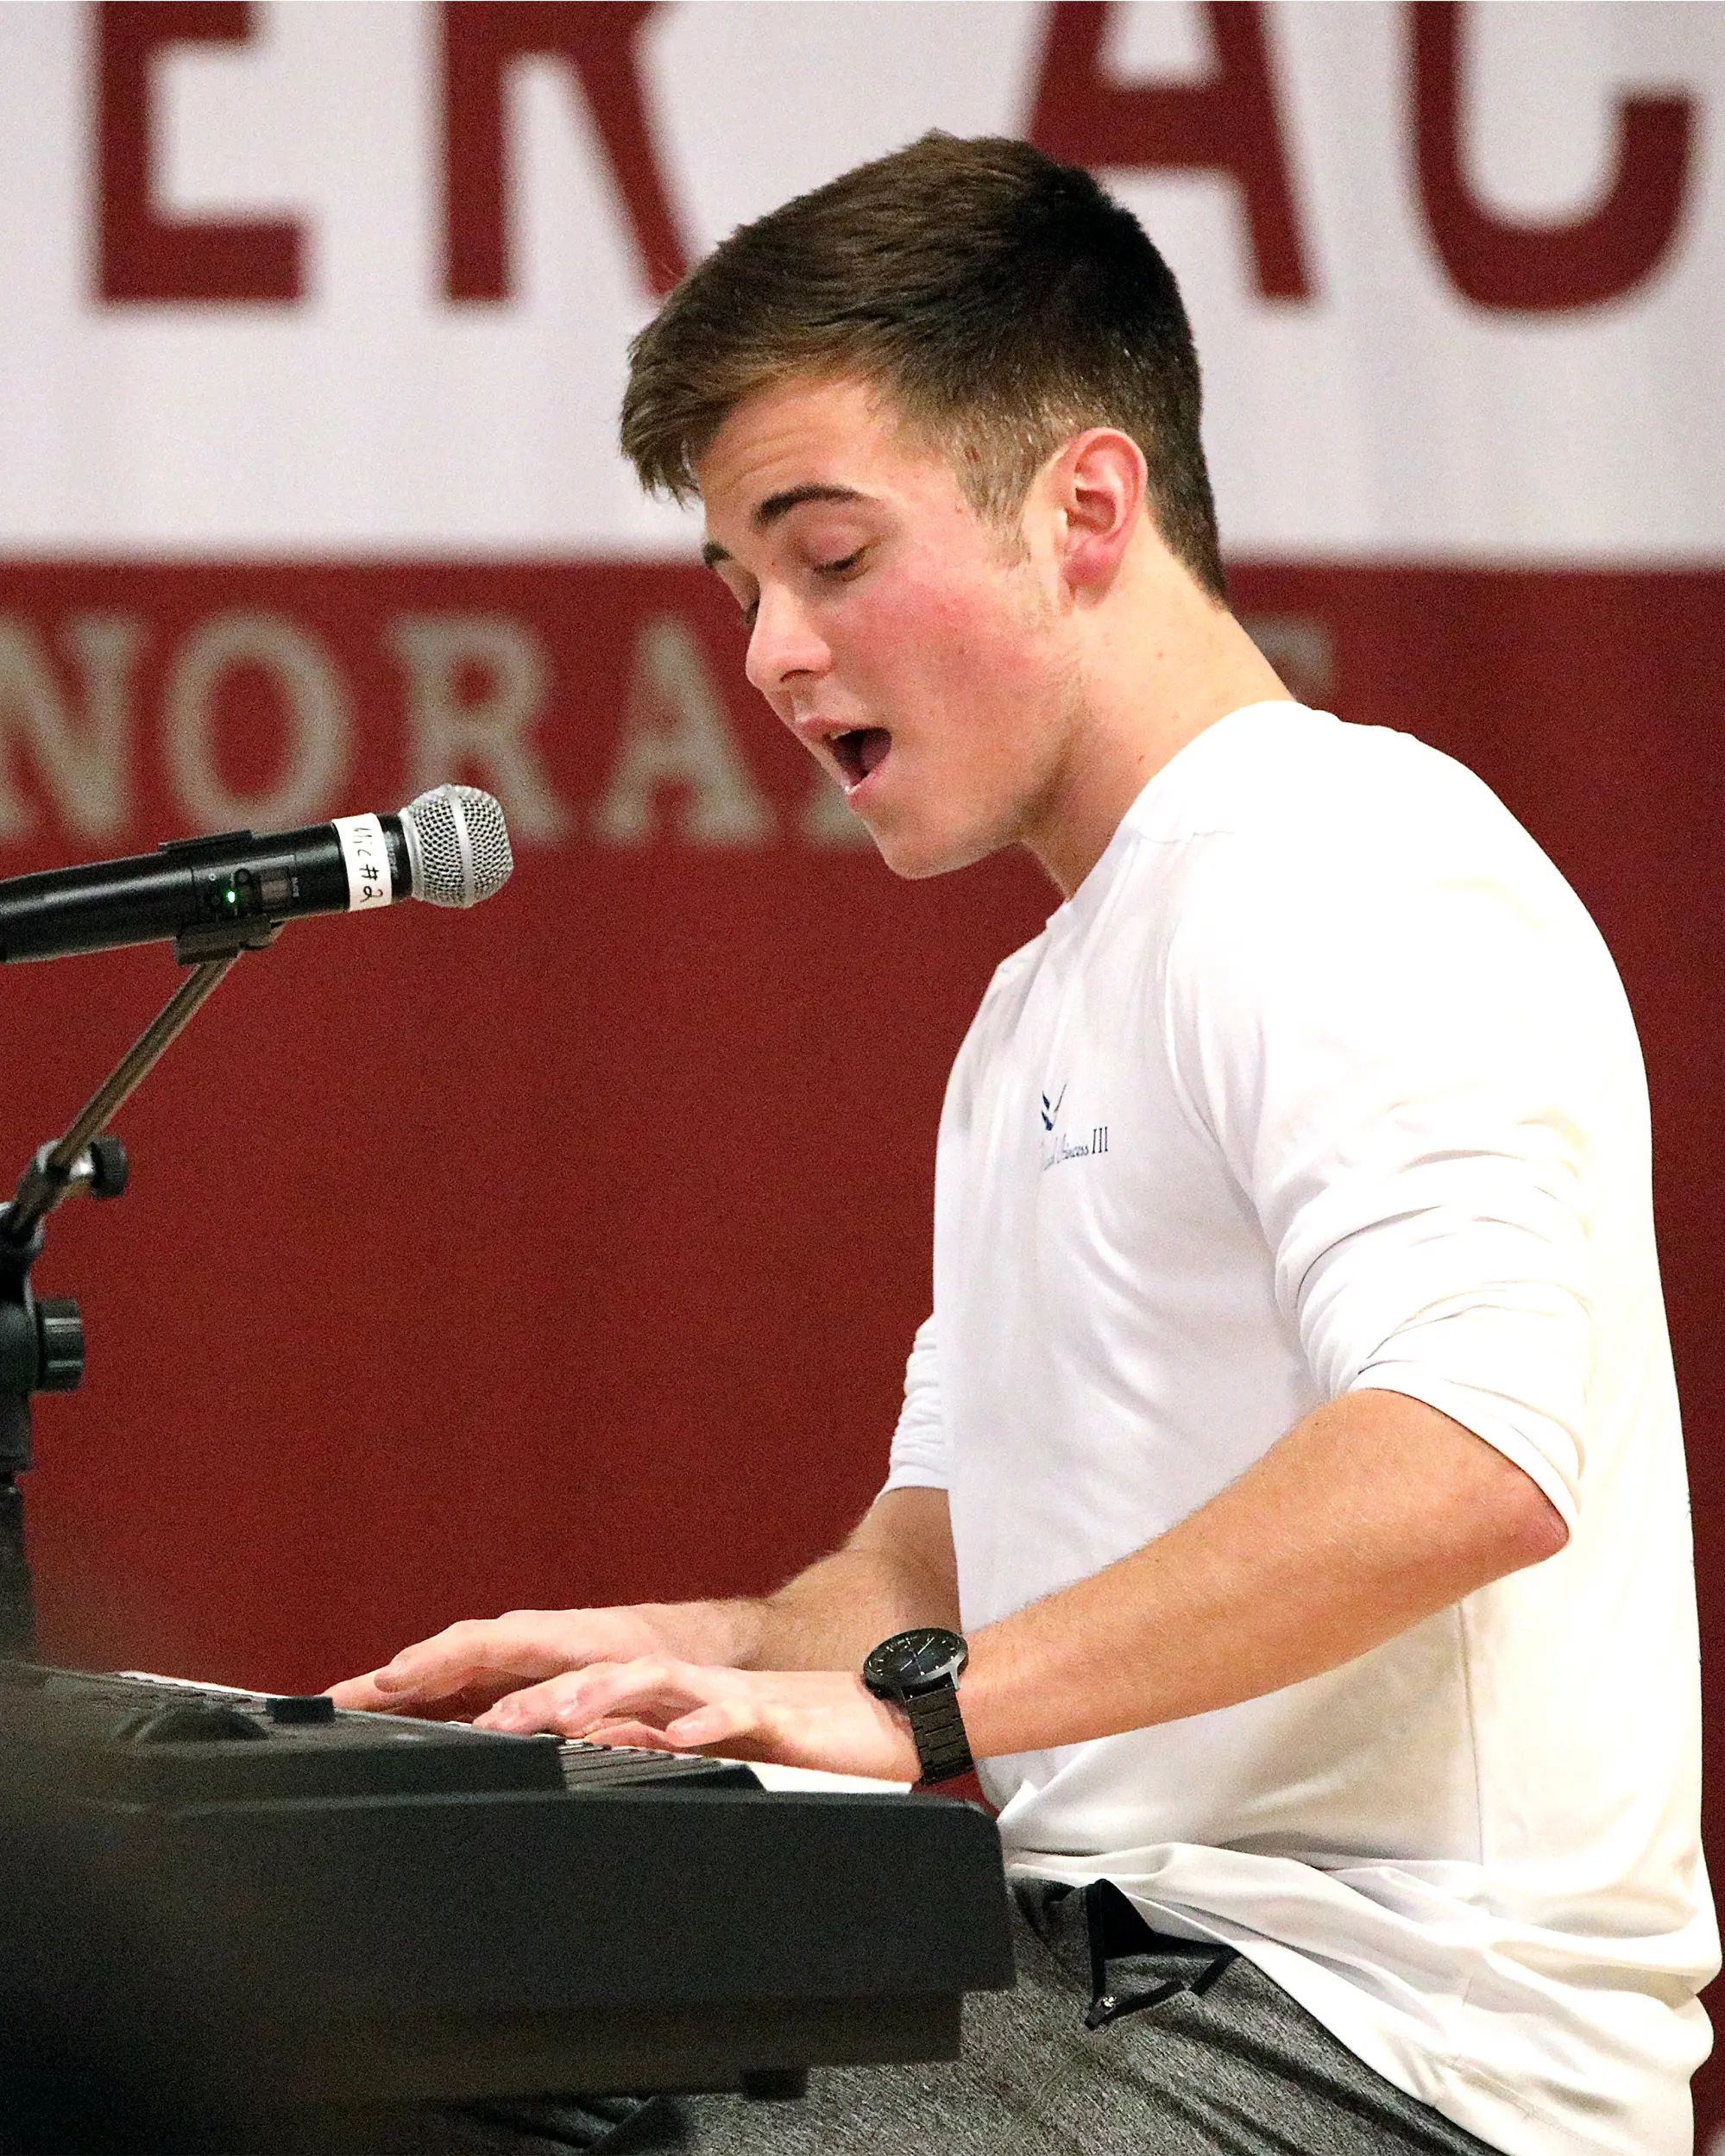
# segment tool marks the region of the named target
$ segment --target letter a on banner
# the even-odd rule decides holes
[[[776,834],[772,807],[759,792],[733,739],[724,707],[692,630],[677,616],[665,615],[647,621],[640,634],[617,762],[593,818],[596,835],[617,845],[644,845],[655,829],[655,797],[667,786],[688,789],[677,821],[681,835],[692,843],[714,847],[752,847],[770,844]]]
[[[1235,179],[1243,200],[1257,291],[1268,297],[1304,299],[1311,296],[1274,85],[1262,6],[1256,0],[1212,0],[1206,11],[1218,67],[1209,80],[1196,84],[1118,84],[1106,79],[1101,53],[1114,0],[1061,0],[1048,10],[1047,40],[1029,134],[1031,142],[1056,158],[1095,169],[1218,170]]]
[[[813,847],[834,850],[869,849],[874,843],[866,824],[847,807],[839,783],[818,769],[811,774],[811,783],[797,819],[801,837]]]

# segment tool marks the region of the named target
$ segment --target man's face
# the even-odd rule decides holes
[[[734,409],[697,467],[708,536],[706,555],[751,622],[746,672],[782,720],[840,783],[891,866],[906,877],[935,875],[1036,834],[1055,800],[1067,718],[1055,610],[1031,552],[1010,558],[1011,535],[978,519],[946,461],[904,431],[875,392],[857,380],[804,381],[755,395]]]

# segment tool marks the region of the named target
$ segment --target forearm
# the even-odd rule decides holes
[[[879,1638],[915,1624],[957,1624],[955,1567],[944,1492],[903,1488],[879,1498],[845,1546],[767,1597],[555,1611],[517,1610],[493,1620],[465,1620],[400,1651],[386,1665],[330,1688],[339,1706],[375,1711],[454,1715],[483,1713],[513,1695],[536,1696],[557,1678],[592,1668],[669,1661],[709,1669],[853,1672]]]
[[[612,1742],[685,1745],[888,1780],[912,1780],[919,1768],[903,1719],[864,1689],[858,1673],[868,1651],[891,1633],[922,1625],[957,1625],[956,1568],[945,1492],[907,1487],[880,1497],[841,1549],[805,1569],[773,1594],[755,1600],[642,1606],[617,1614],[653,1637],[653,1644],[627,1661],[576,1666],[499,1700],[482,1719],[488,1726],[510,1730],[559,1729]]]
[[[871,1633],[853,1653],[854,1639],[867,1632],[869,1619],[859,1619],[857,1612],[897,1605],[891,1575],[861,1554],[841,1549],[807,1568],[775,1593],[766,1596],[677,1604],[634,1606],[633,1614],[652,1631],[664,1651],[687,1662],[743,1669],[812,1669],[853,1667],[882,1632]]]
[[[1555,1553],[1565,1533],[1550,1503],[1522,1472],[1477,1437],[1424,1405],[1392,1393],[1363,1392],[1341,1399],[1303,1422],[1241,1479],[1168,1533],[1111,1567],[974,1634],[960,1700],[977,1756],[1044,1749],[1212,1711],[1284,1688],[1349,1662],[1505,1573]]]
[[[957,1625],[956,1598],[949,1571],[943,1576],[938,1556],[924,1557],[919,1544],[903,1548],[882,1527],[878,1507],[844,1547],[815,1562],[773,1593],[762,1597],[634,1605],[620,1615],[638,1620],[646,1631],[638,1651],[663,1650],[690,1663],[754,1669],[855,1669],[872,1646],[892,1632],[922,1624]],[[895,1493],[924,1500],[935,1493]]]
[[[775,1593],[755,1602],[711,1606],[729,1614],[730,1640],[741,1653],[712,1657],[736,1667],[762,1669],[857,1669],[871,1648],[891,1633],[921,1625],[958,1625],[955,1575],[945,1494],[933,1490],[900,1490],[879,1499],[843,1548],[806,1568]]]
[[[1502,1455],[1437,1411],[1394,1392],[1361,1392],[1308,1417],[1241,1479],[1167,1533],[1105,1569],[974,1633],[959,1697],[975,1757],[1044,1750],[1216,1710],[1298,1682],[1350,1661],[1503,1574],[1553,1555],[1565,1539],[1563,1524],[1536,1484]],[[705,1637],[700,1651],[732,1650],[725,1663],[658,1655],[575,1671],[503,1699],[485,1719],[491,1727],[603,1733],[611,1741],[684,1745],[861,1775],[910,1780],[918,1762],[904,1717],[867,1693],[856,1673],[865,1651],[892,1630],[957,1621],[956,1576],[945,1496],[907,1489],[883,1498],[844,1549],[757,1605],[709,1605],[733,1630]]]

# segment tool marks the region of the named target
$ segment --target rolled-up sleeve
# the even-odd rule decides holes
[[[918,1327],[908,1360],[903,1404],[891,1444],[890,1469],[884,1490],[905,1487],[947,1489],[949,1482],[948,1443],[941,1409],[934,1317]]]
[[[1219,847],[1207,864],[1171,956],[1165,993],[1187,1105],[1220,1145],[1274,1257],[1276,1298],[1324,1398],[1376,1387],[1417,1397],[1489,1441],[1530,1475],[1571,1526],[1577,1516],[1595,1339],[1590,1283],[1592,1068],[1615,983],[1602,946],[1572,931],[1553,877],[1557,926],[1483,874],[1423,866],[1382,849],[1374,877]]]

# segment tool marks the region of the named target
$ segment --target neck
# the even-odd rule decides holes
[[[1042,808],[1022,839],[1066,898],[1070,897],[1099,860],[1128,809],[1150,779],[1187,744],[1224,716],[1249,704],[1286,698],[1288,692],[1231,613],[1203,593],[1157,543],[1145,548],[1103,600],[1073,611],[1073,650],[1061,755]]]

